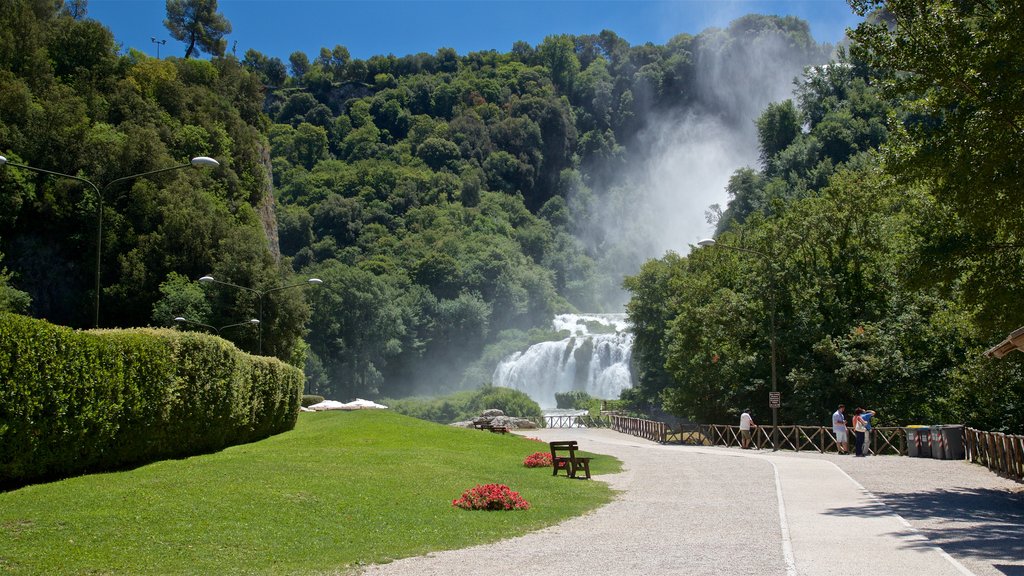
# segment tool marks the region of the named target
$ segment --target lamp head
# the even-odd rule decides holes
[[[7,161],[6,157],[2,156],[0,156],[0,166],[6,165]]]
[[[174,321],[179,322],[183,322],[187,321],[186,318],[179,316],[174,318]]]
[[[709,239],[703,239],[699,241],[698,241],[697,245],[701,247],[705,247],[714,246],[717,242],[713,239],[707,238]]]
[[[217,167],[220,165],[218,161],[210,157],[202,156],[191,158],[190,163],[195,167]]]
[[[319,285],[323,283],[322,279],[316,278],[308,278],[307,282],[312,285]]]
[[[260,321],[257,319],[251,319],[247,322],[250,324],[254,326],[260,324]]]
[[[203,282],[213,282],[216,280],[210,275],[206,275],[198,279],[198,281]]]

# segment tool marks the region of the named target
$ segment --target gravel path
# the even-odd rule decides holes
[[[497,571],[541,576],[580,572],[595,575],[813,575],[849,569],[861,559],[879,575],[878,565],[901,568],[897,576],[952,574],[984,576],[1024,576],[1024,497],[1020,484],[997,477],[985,469],[968,463],[892,457],[855,458],[815,454],[767,453],[734,449],[666,446],[606,430],[538,430],[529,434],[544,440],[577,439],[585,451],[612,455],[624,461],[624,472],[599,477],[621,493],[613,502],[591,513],[521,537],[460,550],[439,552],[361,569],[354,573],[366,576],[455,576]],[[573,568],[566,558],[580,558],[583,562]],[[776,486],[784,494],[781,507]],[[949,557],[934,549],[940,545]]]

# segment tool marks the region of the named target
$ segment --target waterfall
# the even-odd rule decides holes
[[[603,399],[618,399],[622,390],[631,386],[630,362],[633,339],[625,314],[562,314],[555,317],[553,324],[555,330],[569,332],[565,339],[535,344],[524,352],[518,352],[502,361],[495,370],[491,381],[496,386],[512,388],[525,392],[543,408],[555,408],[555,393],[582,390],[593,397]]]

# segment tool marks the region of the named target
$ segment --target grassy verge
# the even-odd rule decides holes
[[[552,477],[549,468],[529,469],[522,466],[523,458],[548,446],[525,438],[450,428],[383,411],[304,413],[294,431],[209,455],[157,463],[129,471],[81,477],[0,493],[0,574],[321,574],[364,563],[378,563],[435,550],[459,548],[528,532],[585,512],[611,500],[613,493],[605,484]],[[476,484],[505,483],[531,503],[531,510],[510,512],[469,512],[452,507],[451,501]],[[596,474],[618,471],[620,463],[609,456],[596,456],[591,469]]]

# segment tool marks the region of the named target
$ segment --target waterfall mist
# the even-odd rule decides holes
[[[795,81],[807,66],[827,61],[829,46],[802,45],[783,29],[764,29],[762,21],[739,19],[726,30],[709,30],[696,37],[693,44],[694,75],[686,96],[692,103],[669,112],[651,109],[636,113],[647,120],[627,147],[630,151],[629,168],[609,181],[590,182],[589,194],[602,200],[594,203],[593,226],[581,235],[596,254],[600,254],[599,267],[608,278],[603,300],[610,309],[619,310],[629,297],[620,287],[623,276],[635,274],[644,261],[663,256],[667,250],[686,253],[689,245],[712,234],[714,227],[706,215],[713,204],[724,207],[728,200],[727,184],[734,171],[747,166],[757,168],[759,153],[756,120],[768,104],[791,97]],[[762,28],[751,31],[759,21]],[[790,26],[795,22],[783,19]]]

